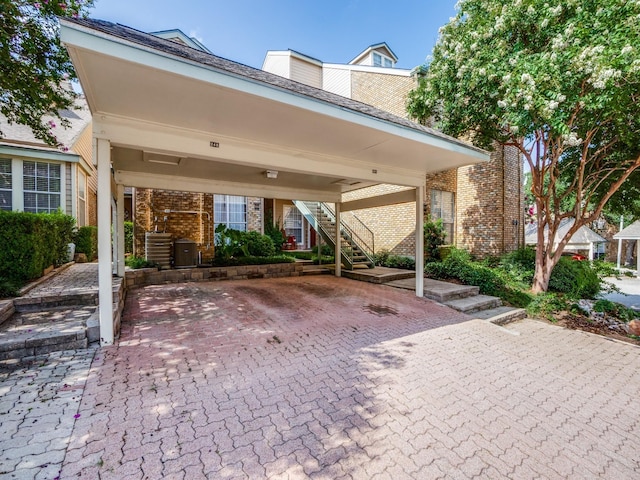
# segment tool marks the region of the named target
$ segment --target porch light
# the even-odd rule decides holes
[[[278,171],[274,170],[266,170],[264,173],[266,178],[271,179],[277,179],[278,173]]]

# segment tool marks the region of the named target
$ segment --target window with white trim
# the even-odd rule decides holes
[[[13,202],[12,199],[12,159],[0,158],[0,210],[7,210],[11,211]]]
[[[61,165],[53,163],[29,161],[23,161],[23,181],[24,211],[36,213],[54,213],[61,207],[61,190],[62,186],[61,175]]]
[[[297,244],[302,246],[304,242],[303,233],[303,218],[301,213],[294,205],[285,205],[283,213],[284,219],[283,226],[287,237],[291,236],[295,238]]]
[[[449,192],[437,190],[431,190],[431,217],[433,220],[442,219],[444,229],[446,233],[445,244],[452,244],[454,239],[455,209],[455,200],[453,192]]]
[[[78,168],[78,176],[77,181],[78,185],[77,202],[77,222],[78,226],[86,226],[86,210],[87,206],[86,197],[86,193],[87,177],[85,173]]]
[[[229,228],[243,231],[247,231],[247,200],[245,196],[222,195],[214,195],[214,228],[220,224],[224,224]]]
[[[385,67],[389,68],[393,67],[393,62],[390,58],[383,55],[377,52],[373,52],[373,66],[381,67]]]

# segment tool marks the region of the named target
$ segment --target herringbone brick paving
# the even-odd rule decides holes
[[[103,349],[91,368],[60,478],[172,478],[193,480],[200,478],[432,479],[439,478],[639,478],[640,419],[638,415],[640,348],[580,332],[570,331],[529,320],[503,328],[475,320],[405,291],[332,277],[309,277],[267,280],[154,286],[129,292],[120,340],[116,346]]]

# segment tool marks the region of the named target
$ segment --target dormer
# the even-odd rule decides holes
[[[167,30],[155,32],[151,32],[152,35],[168,40],[173,41],[182,45],[186,46],[211,54],[212,52],[199,41],[196,38],[188,36],[178,29],[173,29],[171,30]]]
[[[385,41],[381,43],[375,44],[370,46],[348,63],[351,65],[372,66],[377,67],[390,68],[394,67],[398,59],[397,57],[386,43]]]

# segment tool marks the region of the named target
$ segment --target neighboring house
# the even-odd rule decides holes
[[[595,232],[585,225],[580,227],[572,236],[566,246],[564,251],[568,253],[574,253],[583,255],[590,260],[604,255],[604,246],[607,241],[604,237]],[[574,224],[574,219],[565,219],[560,222],[558,230],[554,239],[553,248],[555,249],[560,241]],[[531,223],[526,226],[525,231],[525,245],[537,245],[538,228],[536,223]],[[545,231],[545,242],[548,237],[547,231]]]
[[[61,144],[58,148],[50,146],[35,137],[28,126],[8,123],[5,117],[0,116],[0,128],[4,135],[0,140],[0,209],[18,211],[41,213],[51,213],[59,210],[76,218],[78,226],[97,225],[96,205],[97,177],[92,161],[92,143],[91,116],[84,97],[78,97],[75,109],[61,111],[60,115],[69,120],[70,128],[61,127],[56,119],[44,119],[50,122],[53,133]]]
[[[497,149],[488,163],[444,171],[426,177],[425,215],[443,220],[449,242],[480,256],[495,255],[521,247],[523,243],[523,226],[522,163],[519,155],[513,150]],[[145,232],[156,231],[171,232],[173,239],[188,238],[198,243],[204,260],[214,254],[211,247],[214,228],[221,223],[237,229],[263,231],[266,220],[276,222],[288,236],[295,237],[297,248],[309,248],[316,244],[316,234],[292,201],[282,199],[203,194],[145,189],[135,189],[132,195],[135,224],[135,252],[144,256]],[[417,79],[410,70],[395,68],[397,57],[385,42],[369,46],[347,64],[326,63],[293,50],[267,52],[262,69],[268,72],[375,107],[401,117],[407,118],[405,105],[408,92],[415,87]],[[356,210],[355,215],[374,232],[376,252],[385,248],[395,254],[415,255],[415,202]],[[407,188],[393,185],[376,185],[349,192],[343,196],[344,201],[356,200],[400,191]],[[196,39],[190,39],[177,29],[156,35],[208,52]]]

